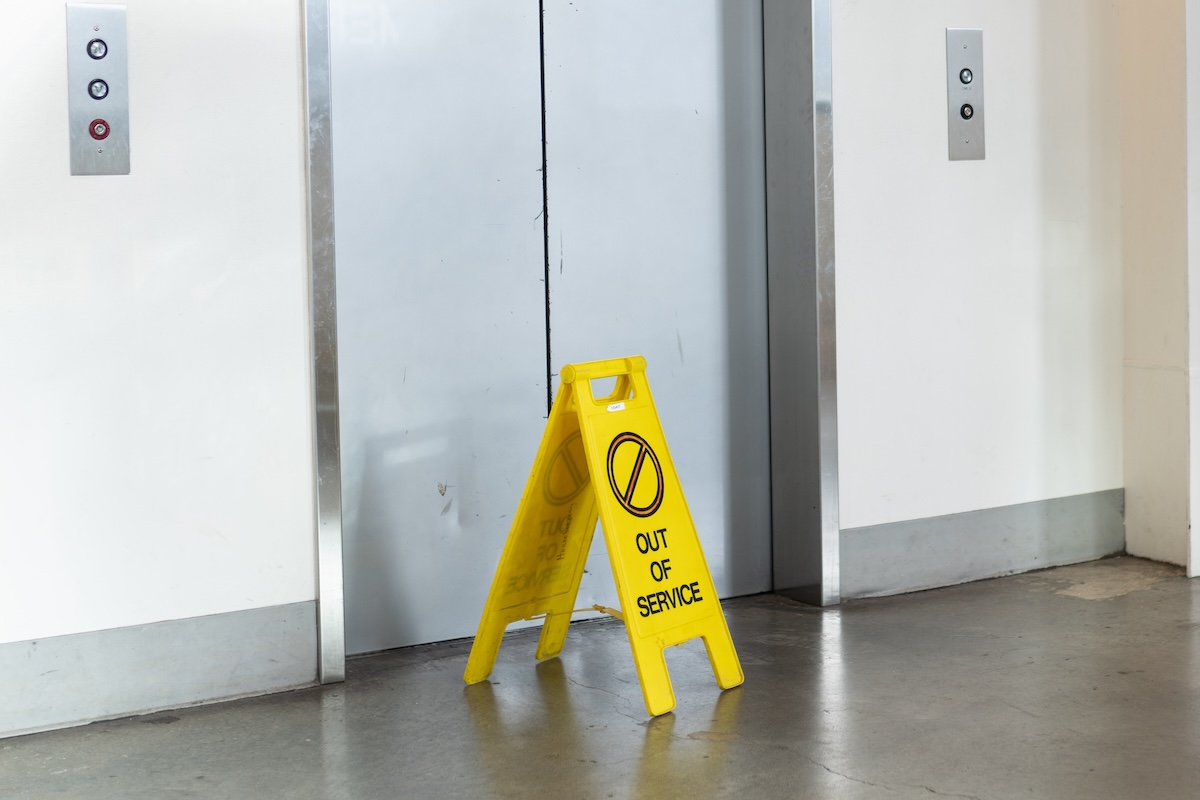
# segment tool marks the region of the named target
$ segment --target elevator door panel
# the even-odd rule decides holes
[[[472,635],[545,421],[546,395],[538,13],[536,2],[370,0],[331,0],[339,346],[347,647],[351,653]]]
[[[646,355],[650,382],[668,440],[717,587],[722,597],[770,589],[769,454],[765,261],[765,207],[761,7],[758,3],[711,0],[546,0],[545,36],[552,359],[556,369],[569,362],[633,354]],[[594,547],[581,593],[587,600],[615,601],[604,548]]]

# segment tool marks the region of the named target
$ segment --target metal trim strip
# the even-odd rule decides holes
[[[839,482],[837,392],[836,280],[834,205],[833,69],[833,40],[831,0],[813,0],[813,46],[814,142],[816,213],[817,276],[818,422],[820,448],[822,579],[821,606],[835,604],[841,600]]]
[[[764,0],[764,83],[767,172],[768,312],[771,401],[772,520],[772,565],[775,592],[819,606],[840,602],[834,194],[833,137],[832,31],[831,0]]]
[[[332,98],[329,29],[329,0],[303,0],[303,48],[307,149],[306,173],[307,189],[308,263],[311,285],[310,309],[312,317],[315,469],[317,549],[319,681],[324,684],[345,680],[346,641],[345,637],[338,368],[335,240],[332,144]]]

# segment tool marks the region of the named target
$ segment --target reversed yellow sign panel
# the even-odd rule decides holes
[[[546,615],[536,657],[546,660],[561,652],[597,520],[596,498],[589,476],[582,437],[570,393],[560,392],[553,406],[535,462],[525,488],[489,594],[464,677],[469,684],[486,679],[494,664],[505,628],[514,621]]]
[[[560,654],[598,516],[602,522],[618,595],[648,713],[658,715],[674,709],[675,699],[664,659],[664,648],[702,637],[719,686],[728,690],[745,680],[656,412],[641,356],[565,366],[560,388],[496,574],[463,678],[469,683],[481,682],[492,670],[505,627],[513,621],[546,615],[537,658],[549,658]],[[598,398],[593,395],[593,380],[616,377],[612,393]]]

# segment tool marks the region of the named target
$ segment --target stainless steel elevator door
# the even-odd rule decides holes
[[[538,9],[536,2],[371,0],[333,0],[331,8],[339,344],[347,650],[353,653],[472,635],[545,419],[546,393]]]
[[[331,0],[347,647],[351,653],[472,635],[544,425],[546,412],[546,321],[542,203],[542,120],[538,2],[453,1]],[[545,24],[552,360],[554,371],[572,361],[643,353],[669,443],[719,591],[724,597],[770,589],[770,560],[761,22],[758,4],[709,0],[546,0]],[[578,604],[616,603],[603,539],[596,536]]]
[[[647,375],[718,592],[723,596],[769,591],[771,573],[761,5],[757,3],[714,0],[547,0],[545,26],[552,353],[554,365],[636,353],[647,356]],[[611,573],[603,548],[595,545],[581,594],[614,600]]]

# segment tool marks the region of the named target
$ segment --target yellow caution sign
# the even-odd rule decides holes
[[[504,549],[464,674],[467,684],[483,681],[493,669],[505,628],[513,621],[545,617],[536,658],[549,659],[561,653],[597,519],[601,520],[622,610],[598,608],[620,618],[625,622],[648,713],[660,716],[676,705],[663,649],[702,637],[718,684],[723,690],[742,684],[744,676],[666,443],[645,375],[646,359],[635,357],[565,366],[562,371],[562,383]],[[617,378],[612,395],[593,397],[592,379]]]

